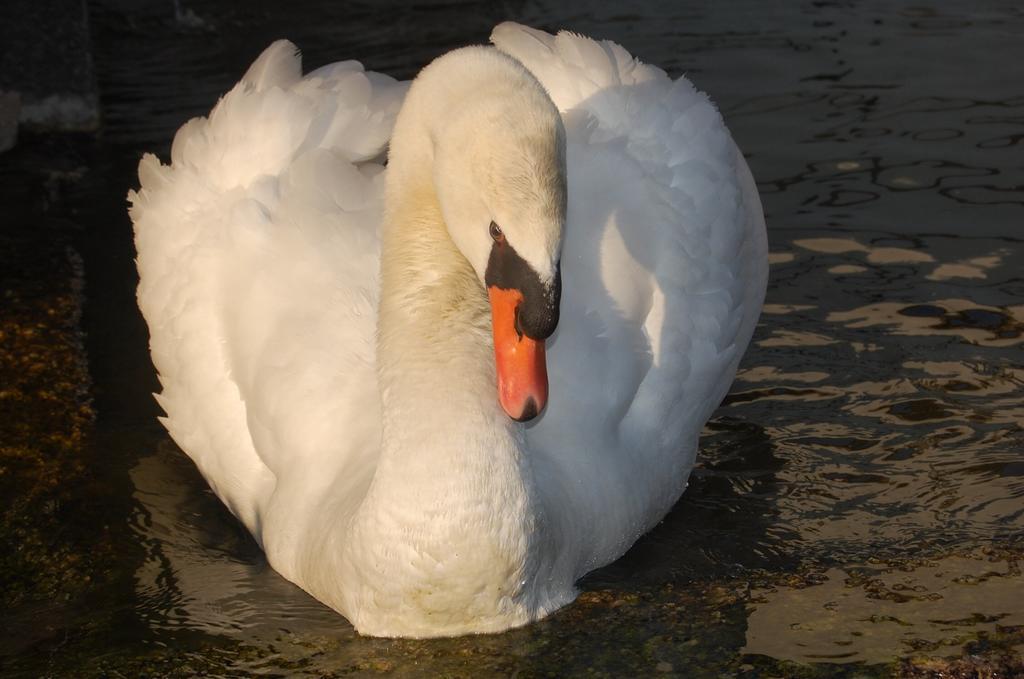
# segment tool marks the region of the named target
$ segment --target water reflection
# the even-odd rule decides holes
[[[348,626],[337,615],[281,578],[269,567],[261,550],[200,479],[196,470],[169,439],[164,441],[153,455],[141,458],[130,473],[139,507],[132,524],[139,540],[146,548],[146,558],[136,571],[137,613],[153,632],[171,633],[184,628],[241,639],[274,641],[288,620],[300,620],[305,632],[333,633]]]
[[[959,261],[941,264],[926,277],[930,280],[943,281],[959,278],[982,279],[987,277],[987,271],[999,266],[1002,262],[1005,250],[1001,250],[997,253],[979,257],[975,257]]]
[[[793,238],[791,256],[775,266],[775,282],[748,368],[740,372],[724,413],[761,422],[784,464],[775,479],[788,490],[772,500],[779,521],[794,531],[796,543],[776,548],[799,550],[803,557],[827,565],[872,555],[895,557],[929,543],[983,544],[996,537],[1019,539],[1024,525],[1024,485],[1017,470],[1024,437],[1021,393],[1024,380],[1015,352],[1022,340],[1024,312],[1012,293],[1020,247],[947,238],[914,238],[912,249],[895,245],[905,238],[861,234]],[[950,266],[961,266],[968,261],[979,283],[969,297],[921,299],[918,289],[894,290],[891,283],[929,272],[933,281],[950,281]],[[829,286],[829,306],[802,303],[817,286]],[[838,262],[859,262],[850,283],[834,276]],[[800,416],[792,413],[793,402],[800,402]]]
[[[895,568],[874,564],[828,570],[821,583],[798,589],[782,587],[753,592],[744,652],[806,663],[884,663],[895,657],[926,651],[936,655],[958,655],[962,646],[973,639],[1024,623],[1024,578],[1017,562],[983,558],[950,557],[914,567]],[[1014,650],[1024,654],[1024,644],[1018,644]]]
[[[890,326],[890,333],[894,335],[921,336],[954,336],[976,345],[991,347],[1008,347],[1021,343],[1024,329],[1024,305],[997,307],[982,305],[963,299],[942,299],[923,304],[909,304],[898,302],[884,302],[866,305],[847,311],[832,312],[827,320],[844,324],[850,328],[862,328],[880,325]]]

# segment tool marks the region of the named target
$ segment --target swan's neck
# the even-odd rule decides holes
[[[521,484],[523,460],[513,424],[500,409],[497,396],[490,313],[485,291],[473,268],[451,240],[441,211],[434,183],[434,143],[446,124],[476,89],[471,76],[455,82],[436,71],[422,74],[410,92],[395,127],[391,143],[386,192],[386,213],[382,232],[381,285],[378,324],[378,371],[383,411],[382,451],[375,486],[400,478],[403,494],[413,488],[424,491],[416,501],[445,503],[451,511],[461,511],[454,505],[480,506],[474,494],[515,479]],[[488,69],[479,69],[479,78],[487,78]]]
[[[501,512],[520,501],[509,493],[525,493],[522,480],[527,469],[514,425],[498,406],[489,306],[482,287],[470,265],[450,241],[430,186],[406,186],[403,200],[391,209],[383,243],[381,299],[378,324],[378,370],[383,410],[382,449],[375,486],[401,487],[401,495],[427,512],[442,507],[453,515],[468,511]],[[492,502],[475,496],[499,492]]]
[[[497,395],[489,303],[478,277],[449,237],[433,187],[429,159],[416,156],[427,147],[412,147],[389,171],[389,201],[383,236],[377,358],[383,422],[381,454],[372,484],[350,528],[347,548],[362,585],[357,596],[372,597],[376,617],[356,626],[373,625],[385,634],[389,609],[399,628],[414,635],[420,620],[425,632],[479,630],[492,623],[497,630],[535,617],[539,546],[545,535],[542,513],[516,426],[501,410]],[[364,608],[352,600],[346,608],[352,613]]]

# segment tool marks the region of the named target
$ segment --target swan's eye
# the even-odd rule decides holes
[[[489,227],[489,231],[490,235],[494,241],[499,242],[504,241],[504,235],[502,230],[496,223],[492,221]]]

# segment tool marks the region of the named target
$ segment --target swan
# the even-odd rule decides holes
[[[493,29],[492,46],[466,46],[435,59],[409,85],[346,60],[302,75],[298,50],[286,40],[271,44],[209,115],[186,123],[175,136],[168,166],[149,153],[139,161],[139,189],[129,193],[139,271],[138,302],[149,327],[152,359],[161,379],[162,422],[233,514],[248,528],[277,572],[341,614],[364,635],[423,637],[495,632],[532,622],[573,601],[580,576],[619,557],[672,507],[686,487],[702,426],[727,391],[760,313],[768,275],[764,217],[754,180],[715,107],[684,78],[674,81],[614,43],[505,23]]]

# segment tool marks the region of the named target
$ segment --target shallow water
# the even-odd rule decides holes
[[[900,9],[879,3],[807,2],[780,9],[741,1],[711,10],[665,2],[578,5],[570,12],[542,2],[510,2],[495,8],[455,2],[386,9],[371,4],[355,9],[325,2],[239,8],[223,0],[169,3],[101,0],[91,4],[105,125],[77,194],[89,296],[86,321],[99,417],[96,440],[124,548],[108,593],[87,602],[73,603],[47,634],[6,642],[4,663],[14,672],[317,675],[386,672],[399,676],[598,673],[763,676],[880,672],[896,658],[919,654],[943,657],[981,649],[1024,625],[1024,579],[1017,561],[1024,552],[1024,240],[1024,80],[1024,12],[1004,2],[951,11],[933,4]],[[541,623],[500,635],[429,641],[359,639],[344,620],[281,579],[154,420],[156,381],[146,353],[146,331],[134,308],[132,254],[123,198],[142,150],[166,153],[173,131],[190,116],[204,114],[270,40],[287,35],[304,50],[307,67],[356,56],[370,68],[409,78],[426,60],[455,46],[485,39],[492,25],[504,18],[615,39],[642,59],[687,75],[717,102],[758,180],[768,219],[773,266],[765,311],[733,389],[708,426],[689,489],[665,521],[618,562],[586,577],[580,601]],[[1008,647],[1020,653],[1024,639],[1011,636]]]

